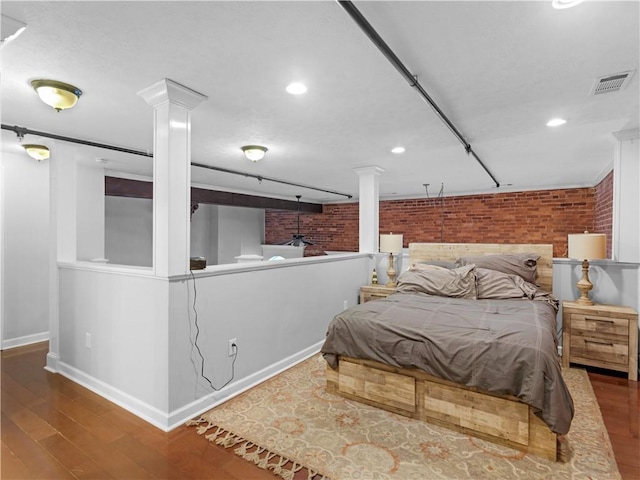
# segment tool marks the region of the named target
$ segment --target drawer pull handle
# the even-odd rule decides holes
[[[614,344],[610,342],[603,342],[591,340],[585,340],[585,343],[591,343],[600,345],[613,346]]]
[[[590,321],[605,323],[614,324],[614,321],[612,320],[607,320],[594,318],[586,317],[585,316],[585,320]]]

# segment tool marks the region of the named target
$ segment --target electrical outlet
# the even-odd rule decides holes
[[[236,337],[232,339],[228,340],[228,356],[231,357],[237,354],[237,347],[238,343]]]
[[[344,300],[343,305],[344,310],[348,309],[349,308],[348,301],[349,300]]]
[[[91,337],[91,333],[86,333],[85,336],[85,344],[86,348],[91,348],[91,342],[92,338]]]

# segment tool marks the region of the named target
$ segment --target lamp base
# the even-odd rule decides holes
[[[588,272],[589,268],[589,264],[588,260],[583,260],[582,265],[582,278],[578,281],[577,285],[578,289],[582,292],[581,297],[576,300],[576,303],[580,305],[591,306],[595,303],[589,298],[588,294],[591,289],[592,291],[593,285],[589,279]]]
[[[394,267],[394,260],[393,255],[391,252],[389,255],[388,267],[387,272],[388,280],[386,284],[386,287],[392,288],[396,287],[397,283],[395,280],[396,278],[397,272],[395,268]]]
[[[575,301],[576,304],[586,306],[592,306],[596,304],[588,297],[582,296]]]

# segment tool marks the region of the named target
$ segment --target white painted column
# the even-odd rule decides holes
[[[377,253],[379,242],[379,175],[385,171],[381,167],[374,166],[355,168],[356,173],[359,175],[359,252],[364,253]]]
[[[59,345],[59,288],[58,261],[59,249],[58,245],[60,241],[58,237],[59,227],[59,194],[58,190],[60,189],[58,179],[62,174],[60,164],[62,161],[58,155],[58,149],[51,148],[50,144],[51,156],[49,160],[49,216],[50,220],[49,227],[49,298],[48,302],[49,326],[49,350],[47,354],[45,369],[51,372],[57,373],[60,358]]]
[[[640,151],[639,146],[640,130],[635,129],[613,133],[617,141],[614,160],[613,239],[612,252],[614,260],[620,262],[640,263],[640,188]]]
[[[50,170],[50,174],[52,178],[51,191],[55,198],[51,198],[55,203],[55,220],[57,228],[57,262],[75,262],[77,258],[77,243],[78,239],[77,222],[77,162],[75,154],[70,146],[64,143],[57,143],[54,152],[50,145],[52,152]]]
[[[164,277],[188,273],[189,269],[190,235],[191,140],[191,111],[208,97],[168,79],[163,79],[137,93],[149,104],[154,107],[154,159],[153,228],[153,268],[156,275]]]

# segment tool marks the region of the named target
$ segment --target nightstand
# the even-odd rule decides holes
[[[361,286],[360,291],[360,303],[362,304],[367,302],[373,300],[384,298],[396,292],[396,287],[386,287],[385,285],[375,284],[371,284],[369,285]]]
[[[569,301],[562,301],[563,338],[562,365],[567,368],[571,363],[593,366],[601,368],[627,372],[630,380],[637,381],[638,355],[638,313],[629,307],[610,305],[596,304],[592,306],[585,306]]]

